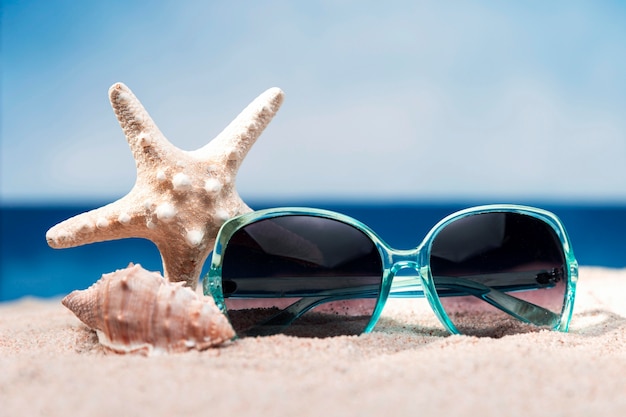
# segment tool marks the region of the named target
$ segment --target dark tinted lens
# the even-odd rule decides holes
[[[507,212],[477,214],[454,221],[443,228],[434,238],[431,249],[430,264],[436,289],[444,309],[462,334],[497,336],[531,330],[539,327],[525,324],[524,319],[542,327],[552,328],[557,324],[564,302],[567,277],[567,272],[562,244],[552,227],[543,221],[528,215]]]
[[[237,231],[231,238],[223,254],[222,283],[228,316],[239,336],[283,333],[305,336],[327,336],[341,334],[358,334],[362,332],[370,320],[380,291],[382,276],[382,262],[375,244],[361,231],[347,224],[331,219],[301,215],[295,215],[260,220]]]

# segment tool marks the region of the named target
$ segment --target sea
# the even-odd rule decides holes
[[[85,289],[99,279],[101,275],[125,267],[131,262],[141,264],[145,269],[162,271],[160,255],[152,243],[143,239],[127,239],[97,243],[69,249],[51,249],[46,242],[45,235],[47,230],[60,221],[102,205],[85,203],[63,206],[19,205],[1,205],[0,210],[1,221],[0,260],[1,265],[0,284],[0,302],[19,299],[24,297],[53,298],[62,296],[76,289]],[[552,211],[562,220],[572,241],[574,251],[580,265],[619,268],[626,268],[626,204],[603,205],[597,204],[529,204]],[[369,202],[348,203],[316,201],[297,205],[333,210],[349,215],[368,225],[393,247],[400,249],[416,247],[435,223],[447,215],[474,204],[455,202]],[[249,206],[257,209],[279,206],[266,202],[258,202]],[[204,274],[208,266],[208,261],[204,268]]]

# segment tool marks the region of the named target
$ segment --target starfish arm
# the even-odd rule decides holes
[[[215,241],[214,237],[211,239],[207,239],[202,246],[190,250],[187,243],[183,240],[174,238],[167,242],[158,242],[156,245],[161,255],[163,267],[163,275],[169,282],[184,282],[185,285],[195,290],[197,286],[202,270],[203,265],[212,249]]]
[[[94,210],[77,215],[50,228],[46,234],[46,239],[49,246],[55,248],[67,248],[79,246],[91,243],[133,237],[145,237],[145,222],[143,213],[127,211],[127,208],[134,207],[127,201],[131,199],[127,196],[119,200]]]
[[[248,213],[253,211],[239,196],[239,200],[238,209],[234,215],[235,216],[236,216]]]
[[[217,156],[225,162],[228,162],[232,169],[237,170],[250,149],[277,112],[283,102],[284,94],[281,89],[275,87],[267,90],[259,96],[242,111],[217,137],[203,147],[192,153],[201,159],[206,159]]]
[[[134,157],[138,164],[138,169],[142,161],[162,161],[164,154],[180,151],[171,144],[161,132],[141,103],[129,88],[122,83],[115,83],[109,90],[109,97],[113,109],[126,137]]]

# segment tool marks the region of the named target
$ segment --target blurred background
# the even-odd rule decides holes
[[[485,203],[533,204],[555,211],[567,225],[580,264],[621,268],[626,266],[626,4],[618,1],[584,2],[571,1],[535,2],[308,1],[304,2],[270,1],[140,1],[2,0],[2,79],[0,193],[2,211],[0,301],[28,296],[51,297],[89,286],[102,275],[133,262],[160,271],[160,256],[151,242],[135,239],[95,244],[75,249],[52,250],[44,242],[47,229],[63,219],[118,199],[130,190],[135,180],[135,164],[108,100],[107,89],[120,80],[131,88],[172,143],[185,150],[195,150],[210,141],[257,95],[276,85],[287,94],[282,108],[249,153],[237,177],[238,192],[253,209],[281,205],[306,205],[339,210],[366,222],[394,247],[416,247],[434,222],[458,208]]]

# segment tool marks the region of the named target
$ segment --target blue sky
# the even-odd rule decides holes
[[[266,89],[277,85],[286,92],[284,105],[248,155],[237,177],[238,190],[244,199],[293,201],[317,199],[420,200],[457,200],[480,199],[496,202],[535,200],[626,202],[626,6],[621,2],[489,2],[345,1],[269,2],[2,0],[2,87],[1,198],[3,202],[54,202],[116,199],[124,195],[135,183],[134,161],[108,101],[107,89],[118,80],[132,88],[169,140],[181,149],[198,149],[218,134],[251,100]]]

